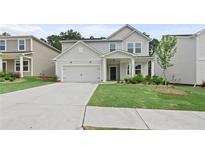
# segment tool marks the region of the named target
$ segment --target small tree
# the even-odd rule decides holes
[[[12,36],[8,33],[6,32],[2,32],[4,33],[0,34],[0,36]]]
[[[167,85],[167,80],[166,73],[168,68],[173,66],[173,64],[171,62],[171,58],[174,57],[174,56],[176,52],[176,45],[177,41],[175,36],[172,36],[167,35],[163,36],[157,48],[156,49],[157,61],[160,66],[161,67],[163,71],[163,75],[165,80],[165,85]]]

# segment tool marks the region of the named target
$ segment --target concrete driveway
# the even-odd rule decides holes
[[[86,83],[57,83],[39,87],[33,88],[19,91],[5,94],[0,94],[0,129],[81,129],[82,124],[84,116],[85,106],[98,84]]]

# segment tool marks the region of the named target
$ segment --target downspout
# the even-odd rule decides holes
[[[196,39],[196,73],[195,71],[196,75],[196,80],[194,86],[194,88],[197,84],[198,80],[198,46],[199,44],[198,39],[198,35],[196,34],[194,35]]]

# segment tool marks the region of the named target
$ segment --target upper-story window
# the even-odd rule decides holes
[[[20,51],[25,50],[25,48],[26,44],[25,39],[19,39],[18,42],[18,50]]]
[[[110,43],[109,48],[110,48],[110,52],[117,50],[116,49],[116,43]]]
[[[141,43],[137,43],[136,42],[132,43],[127,43],[127,48],[128,52],[133,53],[141,53]]]
[[[129,43],[128,42],[127,47],[128,52],[133,53],[134,51],[134,44],[133,43]]]
[[[0,51],[5,51],[6,49],[6,40],[0,40]]]
[[[141,43],[135,43],[135,53],[141,53]]]

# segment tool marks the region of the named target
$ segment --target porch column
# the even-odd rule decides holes
[[[132,64],[130,59],[129,61],[129,77],[133,76],[132,75]]]
[[[0,72],[3,72],[3,62],[1,54],[0,57]]]
[[[151,76],[154,76],[154,61],[152,59],[151,64]]]
[[[103,58],[103,82],[106,82],[107,74],[107,67],[106,58]]]
[[[20,56],[20,75],[22,79],[23,76],[23,56]]]
[[[131,70],[132,78],[135,74],[135,59],[133,57],[131,60]]]

